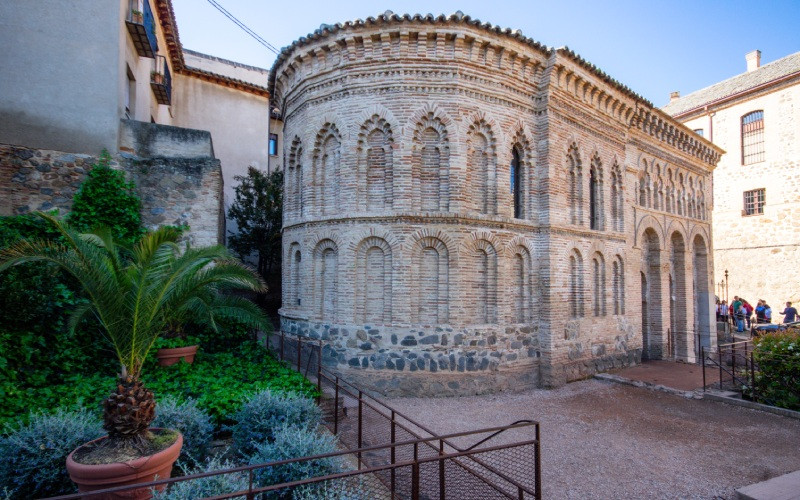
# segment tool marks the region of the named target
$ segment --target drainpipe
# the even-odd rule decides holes
[[[709,112],[708,107],[709,106],[705,106],[705,110],[709,120],[709,135],[708,140],[713,143],[713,117],[715,116],[716,112]]]
[[[270,95],[268,98],[268,109],[267,116],[268,134],[267,169],[268,177],[270,174],[270,163],[271,157],[270,153],[271,129],[271,104],[272,100]]]

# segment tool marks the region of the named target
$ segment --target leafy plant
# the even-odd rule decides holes
[[[330,453],[337,451],[337,445],[336,438],[329,434],[320,434],[314,429],[291,427],[284,427],[274,430],[274,440],[258,444],[249,460],[249,464],[261,464]],[[334,457],[295,462],[256,470],[254,475],[259,484],[266,486],[336,473],[342,471],[343,467],[340,460]]]
[[[124,173],[119,170],[112,169],[110,165],[112,160],[108,151],[103,150],[96,164],[92,166],[80,188],[74,197],[71,210],[66,220],[76,231],[85,232],[102,225],[109,227],[111,234],[118,244],[131,245],[143,234],[141,219],[141,201],[136,192],[133,182],[126,181]]]
[[[200,344],[200,338],[193,336],[188,336],[184,337],[178,337],[166,338],[162,337],[158,338],[154,344],[154,349],[169,349],[186,347]]]
[[[157,415],[152,424],[156,427],[175,429],[183,434],[184,442],[180,457],[184,464],[191,465],[202,463],[206,456],[213,434],[214,427],[208,414],[198,407],[197,402],[191,399],[181,402],[173,396],[167,396],[159,400]]]
[[[180,232],[167,228],[162,228],[141,238],[131,250],[131,261],[126,260],[110,229],[104,227],[82,234],[49,214],[39,214],[60,236],[62,241],[46,240],[21,240],[0,253],[0,272],[19,264],[44,261],[56,264],[76,278],[90,301],[75,311],[70,323],[71,331],[81,318],[90,312],[94,313],[111,341],[121,366],[117,389],[104,403],[104,427],[109,433],[110,441],[143,439],[154,416],[155,404],[152,393],[143,386],[140,379],[143,363],[159,334],[171,319],[190,311],[192,315],[204,318],[214,326],[216,316],[229,316],[254,326],[262,326],[268,322],[254,304],[240,297],[223,295],[219,292],[231,289],[262,290],[262,282],[239,262],[232,259],[224,247],[187,248],[181,253],[177,244]]]
[[[236,423],[233,418],[250,396],[257,392],[269,389],[273,392],[292,392],[311,398],[317,397],[317,388],[300,374],[272,357],[264,347],[250,341],[226,352],[208,353],[204,350],[198,353],[194,364],[179,363],[168,367],[157,367],[156,359],[149,359],[144,367],[148,374],[148,387],[161,397],[172,396],[178,400],[194,399],[200,409],[210,415],[216,429]],[[77,409],[83,406],[89,408],[100,408],[105,398],[96,388],[112,386],[116,380],[111,369],[106,372],[77,372],[68,374],[56,383],[33,387],[19,387],[15,398],[6,397],[0,408],[0,427],[5,422],[26,421],[28,407]]]
[[[0,489],[5,488],[12,498],[36,498],[70,493],[76,491],[64,466],[67,455],[79,445],[102,436],[103,432],[99,421],[86,410],[81,409],[73,412],[59,410],[53,415],[31,414],[26,424],[7,425],[4,431],[5,436],[0,437],[0,472]]]
[[[321,420],[321,411],[314,401],[302,395],[265,390],[251,396],[234,417],[237,423],[233,428],[232,436],[233,446],[242,456],[248,456],[252,454],[260,443],[274,441],[276,430],[286,427],[290,427],[305,430],[316,428]]]
[[[781,332],[774,332],[763,335],[754,339],[753,357],[758,369],[756,376],[757,397],[766,403],[794,410],[800,410],[800,331],[795,329]]]

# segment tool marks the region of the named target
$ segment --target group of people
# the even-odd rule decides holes
[[[745,327],[750,330],[754,324],[765,324],[772,323],[772,319],[773,313],[772,309],[764,299],[759,299],[755,308],[746,300],[738,296],[734,296],[733,302],[729,305],[724,301],[716,300],[716,307],[717,321],[729,322],[737,327],[737,332],[745,332]],[[791,302],[786,302],[786,306],[780,314],[784,315],[783,323],[790,323],[798,320],[798,313],[797,309],[793,307]]]

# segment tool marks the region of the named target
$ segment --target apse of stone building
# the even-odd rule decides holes
[[[283,119],[285,171],[283,332],[323,340],[323,362],[344,372],[361,385],[389,394],[471,394],[499,390],[557,386],[609,369],[667,356],[694,361],[701,346],[711,343],[713,303],[710,204],[710,176],[723,151],[692,132],[570,50],[548,48],[514,31],[486,24],[459,13],[449,16],[399,16],[389,12],[376,18],[324,26],[282,50],[270,73],[269,89]]]

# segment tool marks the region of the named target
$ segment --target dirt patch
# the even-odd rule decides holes
[[[86,444],[75,451],[73,458],[77,463],[88,465],[95,465],[128,462],[146,456],[153,455],[168,448],[176,441],[179,435],[177,431],[166,429],[153,429],[143,439],[127,440],[111,440],[107,438]]]
[[[521,419],[538,420],[542,425],[542,452],[543,492],[545,498],[734,498],[736,488],[800,469],[800,421],[776,415],[706,400],[689,399],[671,394],[593,380],[571,383],[558,390],[535,390],[519,393],[453,398],[398,398],[386,400],[391,405],[441,434],[508,424]],[[508,435],[500,439],[511,441],[521,436]]]

